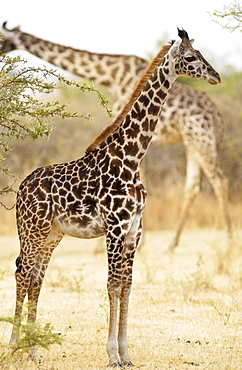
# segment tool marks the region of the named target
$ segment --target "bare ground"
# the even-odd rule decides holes
[[[179,247],[172,256],[163,253],[172,236],[171,232],[150,232],[146,234],[144,247],[137,252],[135,260],[133,286],[130,300],[129,321],[129,340],[130,354],[134,365],[133,369],[210,370],[233,370],[242,368],[242,232],[235,232],[231,252],[227,250],[225,233],[221,231],[203,230],[184,231]],[[38,323],[51,323],[63,339],[62,346],[54,345],[48,350],[40,349],[43,360],[40,366],[27,359],[19,360],[10,359],[0,364],[3,369],[35,369],[39,368],[48,370],[77,369],[107,369],[107,357],[105,348],[107,336],[108,304],[106,289],[107,265],[105,253],[94,254],[98,240],[88,241],[65,237],[54,254],[47,272],[39,303]],[[1,270],[4,274],[0,284],[0,308],[1,316],[13,316],[15,298],[14,263],[19,248],[17,237],[0,237]],[[3,351],[10,337],[11,325],[3,322],[0,326],[1,351]]]

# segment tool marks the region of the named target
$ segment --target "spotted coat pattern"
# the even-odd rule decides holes
[[[15,322],[19,322],[23,303],[26,293],[30,302],[28,321],[35,323],[38,298],[42,283],[52,253],[65,233],[80,238],[94,238],[102,235],[106,236],[108,264],[108,279],[107,286],[110,304],[110,314],[107,350],[110,366],[132,365],[128,352],[127,330],[128,302],[131,289],[133,260],[142,229],[141,221],[145,203],[146,193],[139,177],[140,165],[147,152],[165,100],[173,82],[178,76],[184,74],[190,77],[204,79],[213,84],[220,83],[220,78],[218,74],[191,45],[185,30],[179,32],[180,40],[163,49],[157,56],[157,68],[153,66],[143,79],[139,93],[130,106],[127,114],[122,117],[120,125],[107,135],[105,129],[101,142],[79,159],[68,163],[52,165],[35,170],[21,183],[17,197],[17,223],[20,241],[20,253],[16,263],[16,297]],[[18,335],[18,330],[14,327],[11,339],[13,343]],[[118,303],[120,307],[119,328],[117,335],[117,315]],[[32,357],[37,358],[37,348],[32,348],[31,353]]]
[[[231,230],[228,209],[228,182],[221,168],[218,152],[223,136],[223,121],[215,105],[206,93],[180,83],[174,83],[170,91],[169,96],[160,115],[152,140],[153,144],[160,146],[175,144],[183,140],[186,151],[187,164],[184,197],[180,215],[173,238],[168,249],[172,251],[178,245],[181,232],[190,206],[200,190],[201,174],[201,169],[210,183],[218,200],[220,211],[229,235]],[[9,31],[4,23],[1,37],[3,38],[2,51],[6,52],[16,49],[23,49],[57,66],[74,74],[94,81],[109,88],[116,98],[113,108],[113,116],[117,115],[127,101],[137,82],[144,72],[148,63],[143,59],[132,55],[116,55],[92,53],[52,43],[21,31],[18,27]]]

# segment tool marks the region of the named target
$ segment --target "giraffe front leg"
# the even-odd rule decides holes
[[[109,366],[118,367],[122,367],[119,356],[118,352],[117,331],[117,319],[118,301],[120,289],[111,287],[112,286],[108,284],[108,291],[110,306],[109,328],[109,331],[107,345],[107,351],[109,359]]]
[[[122,253],[124,241],[124,235],[122,235],[118,238],[114,236],[112,232],[108,232],[106,240],[107,244],[108,268],[108,279],[107,286],[110,306],[109,327],[108,339],[106,347],[109,359],[109,366],[118,367],[122,367],[118,351],[117,328],[117,315],[119,299],[121,291],[122,263]]]
[[[118,342],[118,346],[119,354],[121,361],[122,364],[125,365],[132,366],[132,362],[129,355],[128,350],[127,328],[128,313],[129,297],[131,289],[131,285],[129,290],[126,286],[122,291],[120,298],[120,314],[119,323]]]
[[[127,366],[131,366],[133,365],[128,352],[127,326],[128,318],[129,297],[130,295],[132,284],[133,264],[135,253],[140,241],[142,228],[141,223],[142,211],[136,215],[131,228],[125,239],[124,249],[123,253],[122,262],[122,278],[121,282],[120,305],[119,330],[118,335],[118,342],[120,359],[122,364]]]

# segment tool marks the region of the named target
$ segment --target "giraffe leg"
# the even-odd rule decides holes
[[[109,366],[114,366],[121,367],[120,357],[118,353],[117,330],[117,317],[118,305],[121,289],[121,274],[120,270],[121,266],[121,251],[123,247],[123,238],[115,243],[111,243],[112,237],[107,236],[107,243],[108,265],[108,278],[107,287],[109,299],[110,308],[109,325],[109,329],[107,345],[107,351],[109,359]]]
[[[32,271],[31,280],[28,292],[28,319],[27,317],[29,328],[34,331],[35,327],[37,312],[37,308],[38,300],[43,281],[45,274],[47,268],[51,257],[54,250],[59,243],[63,236],[63,233],[59,232],[53,225],[51,232],[48,237],[37,258],[36,259],[35,265]],[[29,352],[30,358],[35,361],[39,361],[40,359],[38,355],[37,349],[36,347],[32,347]]]
[[[129,356],[128,351],[127,328],[129,297],[131,289],[132,279],[132,265],[133,263],[129,261],[129,266],[125,268],[125,279],[123,276],[121,280],[111,283],[110,278],[108,284],[108,288],[110,304],[110,313],[109,332],[107,346],[107,350],[109,358],[109,366],[117,366],[121,367],[124,365],[132,366],[132,362]],[[118,339],[117,336],[117,317],[118,305],[120,299],[120,309],[119,322]],[[124,261],[120,262],[123,266]],[[134,255],[134,251],[130,254]]]
[[[27,319],[29,331],[32,331],[34,334],[37,312],[38,300],[42,285],[45,273],[48,266],[49,260],[54,249],[47,251],[43,253],[40,252],[36,261],[36,263],[32,273],[30,284],[28,291],[28,315]],[[29,357],[36,362],[40,362],[40,358],[38,354],[37,348],[38,347],[34,346],[29,349]]]
[[[16,346],[18,339],[20,327],[22,308],[25,296],[28,294],[28,315],[27,322],[30,330],[35,330],[35,327],[38,299],[45,273],[51,256],[53,251],[63,237],[63,233],[58,232],[54,227],[45,241],[41,243],[37,248],[32,246],[31,250],[31,243],[29,248],[22,248],[22,250],[29,250],[30,256],[36,256],[30,258],[22,253],[18,259],[18,267],[16,273],[16,307],[15,312],[14,325],[11,338],[10,343]],[[40,358],[37,352],[37,348],[34,346],[29,349],[29,354],[32,360],[40,362]]]
[[[177,246],[179,242],[180,237],[187,215],[189,209],[192,203],[200,190],[201,172],[200,164],[199,164],[195,155],[192,151],[187,148],[186,180],[184,192],[184,196],[180,215],[175,231],[174,236],[171,242],[168,247],[167,252],[173,252]]]
[[[132,366],[132,362],[129,356],[128,351],[127,327],[128,314],[129,298],[131,290],[131,283],[133,282],[125,282],[127,283],[122,282],[122,287],[120,297],[120,312],[119,321],[118,342],[118,349],[121,362],[124,365]]]
[[[10,345],[17,348],[17,344],[19,336],[21,319],[22,309],[24,300],[27,293],[29,281],[28,283],[26,282],[23,286],[22,282],[22,278],[20,268],[21,270],[20,261],[20,257],[19,256],[17,260],[16,259],[17,269],[15,273],[16,289],[16,299],[15,310],[12,333],[10,340]]]
[[[128,353],[127,328],[128,309],[129,297],[131,289],[132,279],[132,267],[135,248],[132,244],[132,252],[131,250],[123,252],[126,248],[123,241],[118,245],[117,243],[118,248],[114,248],[108,255],[109,261],[116,261],[113,263],[109,264],[108,290],[110,305],[110,311],[109,332],[107,346],[107,351],[109,358],[109,366],[117,366],[121,367],[124,365],[132,365],[132,363]],[[117,336],[117,314],[119,301],[120,303],[120,309],[119,324],[118,339]],[[116,249],[119,253],[115,253]]]
[[[132,282],[133,263],[136,250],[137,250],[141,237],[142,231],[142,227],[141,223],[142,219],[142,213],[138,213],[134,221],[130,230],[125,239],[124,249],[122,261],[122,277],[120,299],[120,309],[119,324],[118,339],[119,353],[122,364],[125,365],[132,366],[132,362],[129,355],[128,350],[127,328],[128,314],[129,298],[131,290]]]
[[[217,157],[212,159],[206,155],[200,159],[201,168],[202,168],[210,183],[212,187],[217,198],[219,204],[220,214],[222,218],[227,230],[228,237],[229,241],[232,237],[231,224],[228,207],[228,180],[224,174],[221,168]]]
[[[34,266],[34,263],[32,259],[29,261],[25,253],[22,253],[24,243],[22,243],[21,248],[20,254],[16,261],[17,269],[15,273],[16,287],[16,296],[15,313],[14,317],[13,328],[10,343],[13,346],[18,346],[18,341],[20,329],[22,311],[24,300],[28,292],[31,280],[31,273]]]

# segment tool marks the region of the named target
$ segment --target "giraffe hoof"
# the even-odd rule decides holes
[[[174,243],[172,243],[164,250],[164,254],[173,254],[175,251],[175,247],[176,249],[177,244],[173,242]]]
[[[41,365],[42,361],[42,356],[39,355],[36,349],[32,349],[29,351],[28,358],[34,362],[38,365]]]
[[[130,361],[124,364],[126,366],[133,366],[133,363]]]
[[[123,366],[120,362],[116,362],[107,366],[110,367],[118,367],[123,368]]]

